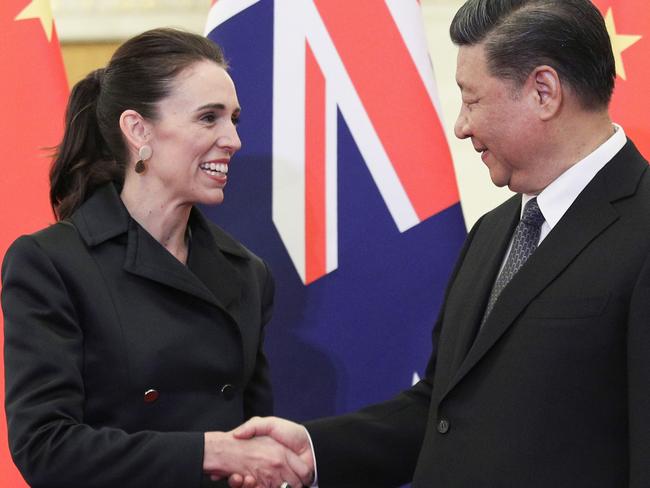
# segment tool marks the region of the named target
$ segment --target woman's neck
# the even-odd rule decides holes
[[[191,205],[171,201],[167,199],[164,190],[159,191],[143,188],[135,188],[126,182],[120,196],[127,210],[133,219],[138,223],[177,259],[183,263],[187,262],[188,252],[187,227],[191,209]]]

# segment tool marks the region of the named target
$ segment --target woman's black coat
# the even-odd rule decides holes
[[[264,327],[271,315],[274,283],[265,263],[193,209],[190,217],[191,243],[188,266],[181,264],[129,216],[112,183],[97,190],[71,217],[37,233],[19,238],[7,252],[2,271],[2,300],[5,322],[6,407],[11,455],[25,478],[33,487],[199,487],[202,482],[203,431],[230,430],[250,416],[271,414],[272,401],[267,364],[262,348]]]

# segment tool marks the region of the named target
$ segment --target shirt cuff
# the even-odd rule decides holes
[[[303,429],[304,428],[310,444],[313,462],[314,470],[314,476],[311,486],[310,484],[310,488],[318,488],[318,479],[317,466],[315,452],[312,440],[310,435],[307,429],[303,425]]]

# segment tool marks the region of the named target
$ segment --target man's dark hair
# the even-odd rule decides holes
[[[613,91],[616,73],[615,64],[609,37],[602,15],[589,0],[468,0],[455,15],[450,28],[451,40],[458,46],[474,45],[484,43],[488,67],[492,75],[512,81],[517,86],[521,86],[535,67],[547,64],[556,70],[561,80],[569,85],[586,110],[599,110],[608,106]]]

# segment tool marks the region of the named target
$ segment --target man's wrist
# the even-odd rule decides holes
[[[308,430],[303,426],[305,430],[306,435],[310,445],[311,452],[313,464],[312,481],[310,487],[313,488],[318,488],[318,475],[317,468],[315,451],[313,443],[310,435]]]

